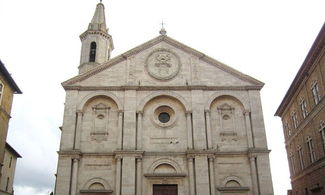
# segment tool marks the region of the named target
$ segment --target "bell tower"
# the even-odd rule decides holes
[[[104,6],[101,2],[98,3],[93,17],[86,31],[80,35],[80,38],[82,43],[80,63],[79,70],[79,74],[83,73],[95,67],[100,64],[105,62],[109,60],[111,52],[114,48],[112,37],[108,32],[108,28],[106,26],[105,13]]]

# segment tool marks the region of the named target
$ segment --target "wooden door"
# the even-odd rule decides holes
[[[177,185],[178,184],[154,184],[153,187],[153,195],[177,195],[177,190],[178,192]]]

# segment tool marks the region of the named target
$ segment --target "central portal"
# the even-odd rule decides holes
[[[153,195],[176,195],[179,193],[177,193],[178,191],[177,184],[154,184],[153,187]]]

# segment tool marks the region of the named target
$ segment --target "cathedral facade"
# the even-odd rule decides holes
[[[58,170],[55,191],[55,195],[102,195],[106,194],[125,195],[273,195],[273,190],[269,162],[269,150],[267,146],[259,91],[263,86],[262,82],[237,71],[167,36],[163,28],[159,36],[114,58],[109,58],[114,46],[106,26],[104,4],[98,3],[94,16],[86,31],[80,35],[82,45],[79,75],[62,83],[66,93],[65,107],[58,163]]]

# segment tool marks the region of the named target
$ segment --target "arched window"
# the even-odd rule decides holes
[[[96,42],[91,42],[90,47],[89,62],[95,62],[96,54],[96,49],[97,45],[96,47]]]

